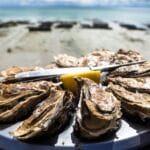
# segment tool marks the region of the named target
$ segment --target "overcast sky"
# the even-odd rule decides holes
[[[20,6],[29,5],[50,5],[55,4],[74,5],[89,6],[98,5],[102,6],[117,5],[129,6],[130,5],[139,5],[137,6],[145,5],[150,6],[150,0],[0,0],[0,5],[22,5]]]

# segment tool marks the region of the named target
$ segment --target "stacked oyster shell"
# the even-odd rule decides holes
[[[90,66],[94,66],[92,67],[102,65],[109,64],[113,57],[114,53],[108,50],[103,49],[101,50],[94,51],[86,55],[79,58],[73,57],[74,56],[69,56],[66,54],[61,54],[56,57],[54,57],[56,65],[59,67],[77,67]]]
[[[135,115],[144,120],[150,116],[150,63],[148,62],[138,65],[133,65],[126,67],[121,67],[110,72],[107,78],[108,85],[104,90],[103,86],[97,84],[92,80],[85,78],[77,78],[75,79],[78,85],[78,95],[74,95],[62,87],[57,79],[55,83],[51,81],[45,80],[11,83],[0,83],[0,124],[5,123],[15,122],[20,120],[24,120],[20,127],[11,133],[15,138],[22,140],[26,140],[38,137],[47,134],[52,135],[57,133],[68,123],[70,116],[75,115],[75,124],[74,131],[81,137],[88,139],[96,139],[107,133],[114,131],[119,128],[119,123],[122,115],[121,108],[124,110],[123,113],[128,113],[134,116]],[[95,66],[116,63],[124,63],[143,60],[143,57],[138,52],[129,50],[128,51],[120,49],[118,52],[114,53],[104,49],[102,50],[95,51],[79,58],[78,58],[64,54],[55,57],[55,63],[49,65],[45,67],[13,67],[1,72],[0,76],[2,77],[13,78],[16,73],[32,70],[39,70],[47,68],[66,67]],[[74,113],[75,108],[76,112]]]
[[[140,118],[140,119],[144,121],[148,119],[150,119],[150,62],[146,62],[142,64],[133,65],[129,66],[121,67],[112,71],[107,78],[109,83],[108,87],[111,92],[115,95],[117,99],[121,101],[121,106],[123,109],[125,113],[127,113],[132,116],[136,116]],[[125,63],[133,61],[138,61],[143,59],[141,55],[139,53],[131,51],[126,52],[128,51],[119,50],[114,57],[113,62],[118,63]]]

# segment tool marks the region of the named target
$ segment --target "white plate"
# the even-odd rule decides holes
[[[13,138],[9,133],[14,130],[18,127],[20,123],[5,127],[4,126],[0,126],[0,149],[10,150],[14,150],[18,149],[23,150],[40,150],[61,149],[71,149],[78,148],[90,150],[91,149],[107,149],[114,150],[123,149],[136,148],[142,145],[146,145],[146,144],[150,143],[150,126],[142,125],[135,123],[131,123],[131,121],[127,121],[123,118],[121,121],[121,126],[118,130],[114,135],[96,142],[84,142],[76,139],[73,133],[73,123],[67,128],[58,135],[58,137],[48,138],[49,137],[45,138],[47,139],[41,138],[39,142],[33,143],[24,142],[13,139]]]

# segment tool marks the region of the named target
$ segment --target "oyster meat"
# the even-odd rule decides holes
[[[141,57],[141,54],[136,51],[130,50],[119,49],[117,53],[115,53],[115,55],[113,57],[111,62],[116,64],[120,63],[118,64],[122,64],[135,61],[140,61],[144,59],[142,55]]]
[[[91,139],[95,139],[110,131],[116,130],[119,126],[119,119],[121,118],[120,103],[110,92],[105,91],[99,87],[100,86],[93,81],[89,79],[83,78],[76,78],[77,83],[79,86],[80,95],[79,98],[79,102],[76,114],[76,117],[75,130],[82,138]]]
[[[40,81],[38,82],[21,83],[7,84],[0,84],[0,123],[7,123],[17,121],[25,118],[32,110],[35,106],[37,104],[47,97],[49,93],[49,85],[51,84],[46,81]]]
[[[109,85],[109,89],[113,92],[117,99],[121,101],[121,105],[124,111],[132,116],[138,116],[140,118],[144,121],[145,119],[149,119],[150,117],[150,94],[148,93],[142,93],[136,92],[132,92],[119,85],[110,83]]]
[[[48,97],[43,101],[37,105],[36,109],[35,109],[30,117],[23,122],[21,126],[12,133],[13,136],[18,139],[23,140],[31,139],[43,135],[47,134],[52,135],[56,133],[66,124],[70,117],[73,106],[73,96],[71,92],[57,89],[55,88],[51,88],[49,97]]]

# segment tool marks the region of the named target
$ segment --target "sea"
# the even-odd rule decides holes
[[[97,19],[109,22],[111,21],[126,22],[124,23],[149,24],[150,22],[150,7],[26,7],[20,7],[17,6],[13,7],[0,7],[0,21],[20,20],[28,20],[33,22],[40,21],[45,21],[49,20],[56,21],[54,20],[77,21],[90,21],[94,19]]]

